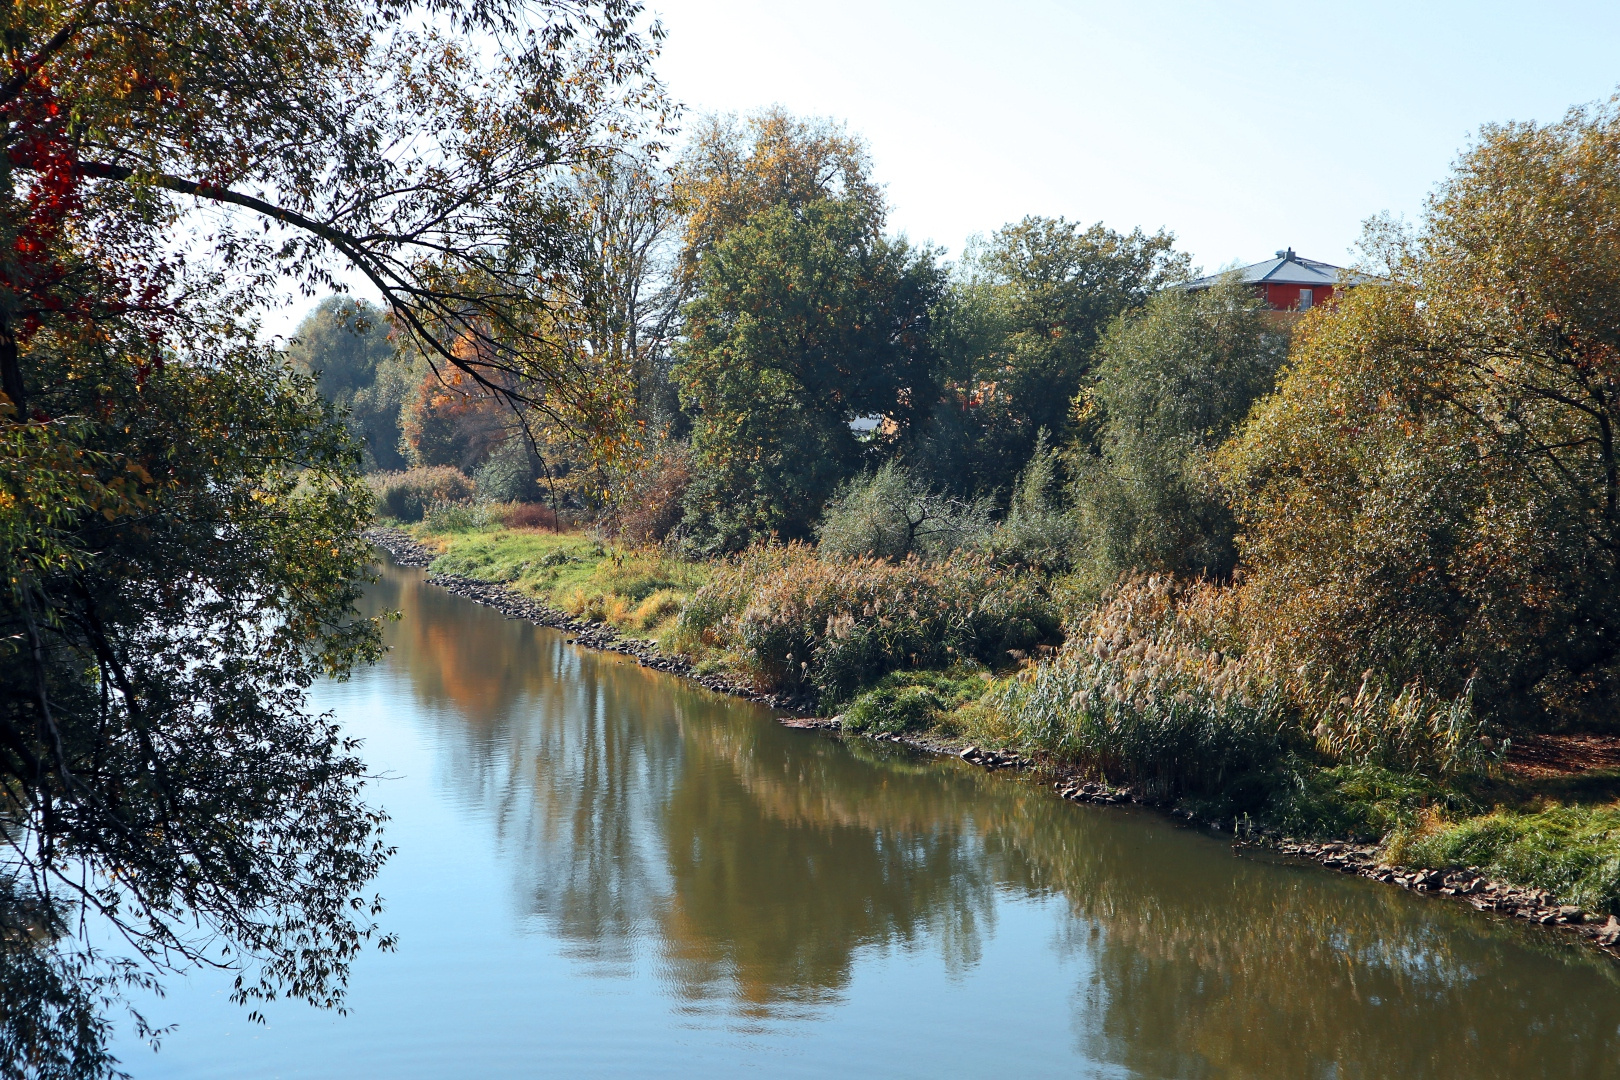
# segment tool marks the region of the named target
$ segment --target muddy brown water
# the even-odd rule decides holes
[[[1620,967],[1553,934],[1319,869],[1235,854],[1227,842],[1143,811],[1065,804],[1031,783],[902,750],[784,729],[761,707],[719,697],[618,656],[577,650],[559,633],[514,621],[425,584],[422,571],[385,566],[366,603],[404,613],[388,630],[389,657],[347,682],[317,686],[314,702],[363,739],[398,852],[379,881],[398,952],[366,955],[353,972],[348,1016],[277,1002],[261,1027],[225,1001],[227,980],[200,973],[143,1006],[152,1021],[177,1025],[156,1055],[134,1041],[119,1046],[135,1077],[414,1077],[651,1076],[1305,1078],[1620,1077]]]

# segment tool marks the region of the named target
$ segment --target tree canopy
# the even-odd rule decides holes
[[[1616,691],[1617,560],[1620,556],[1620,466],[1614,439],[1620,390],[1620,196],[1620,104],[1574,110],[1559,124],[1488,127],[1433,198],[1415,232],[1375,224],[1368,244],[1388,262],[1391,286],[1357,290],[1333,312],[1305,319],[1286,377],[1225,454],[1225,469],[1237,499],[1258,613],[1272,634],[1325,675],[1356,676],[1364,667],[1454,691],[1472,678],[1483,703],[1515,723],[1601,712]]]
[[[351,414],[351,429],[365,446],[367,464],[372,468],[397,469],[405,464],[401,448],[401,409],[413,383],[410,366],[394,347],[383,312],[367,301],[335,296],[323,300],[300,324],[284,354],[297,371],[314,377],[319,391],[338,408]]]
[[[331,0],[313,3],[156,0],[134,7],[98,0],[40,0],[0,14],[6,73],[0,85],[0,587],[0,959],[9,976],[0,1003],[0,1072],[72,1077],[107,1073],[106,1011],[121,985],[202,963],[237,971],[236,997],[248,1002],[284,994],[340,1006],[348,963],[366,940],[384,941],[367,886],[386,854],[354,745],[305,707],[305,687],[377,654],[376,627],[351,609],[371,555],[359,533],[373,512],[359,477],[360,446],[312,382],[258,342],[252,318],[286,280],[316,290],[347,264],[379,290],[393,330],[432,365],[514,405],[588,429],[616,421],[622,406],[547,329],[553,270],[583,243],[568,211],[570,171],[638,137],[656,137],[667,112],[649,65],[660,31],[639,29],[639,6],[625,2]],[[109,922],[128,954],[102,953],[77,936],[81,916]]]
[[[712,550],[731,550],[773,533],[789,539],[807,537],[834,487],[859,469],[866,449],[850,424],[859,417],[882,416],[892,437],[907,429],[931,379],[928,313],[938,293],[939,277],[929,253],[882,236],[868,206],[853,199],[820,199],[798,208],[782,204],[749,217],[703,258],[700,290],[685,311],[686,327],[674,374],[683,402],[693,413],[692,447],[701,471],[687,492],[688,522],[696,543]]]
[[[1085,228],[1061,218],[1029,217],[1005,227],[968,252],[939,314],[943,406],[929,435],[927,456],[943,482],[985,491],[1006,490],[1033,453],[1038,433],[1044,429],[1058,442],[1067,441],[1071,430],[1070,402],[1091,369],[1093,350],[1101,334],[1119,313],[1142,304],[1159,289],[1186,276],[1188,259],[1175,251],[1169,234],[1117,233],[1099,224]]]
[[[1228,576],[1236,566],[1235,522],[1210,464],[1210,457],[1246,416],[1253,402],[1271,390],[1287,349],[1287,336],[1268,322],[1262,304],[1249,288],[1230,280],[1198,293],[1171,288],[1118,318],[1102,337],[1091,378],[1075,402],[1082,436],[1072,458],[1075,475],[1073,487],[1089,572],[1095,586],[1106,586],[1128,571],[1170,572],[1185,575]]]

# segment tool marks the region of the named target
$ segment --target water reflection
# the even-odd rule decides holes
[[[575,651],[555,636],[423,587],[417,572],[388,569],[375,601],[401,609],[391,660],[438,719],[445,767],[465,799],[492,814],[515,864],[523,908],[590,971],[611,977],[649,956],[678,1007],[756,1024],[818,1014],[841,1001],[863,956],[882,950],[929,950],[957,975],[972,972],[994,940],[998,907],[1009,897],[1056,903],[1054,944],[1084,974],[1077,985],[1027,987],[1028,994],[1070,997],[1075,1053],[1139,1077],[1608,1076],[1620,1059],[1620,984],[1612,963],[1545,937],[1357,881],[1235,857],[1221,844],[1143,815],[1065,805],[1030,787],[960,766],[783,730],[752,706],[721,700],[620,659]]]

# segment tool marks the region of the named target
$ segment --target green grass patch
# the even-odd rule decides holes
[[[1478,867],[1490,876],[1540,888],[1592,911],[1620,914],[1620,807],[1556,806],[1536,811],[1503,810],[1453,823],[1428,822],[1426,826],[1398,832],[1390,844],[1390,856],[1405,864],[1444,868]]]
[[[907,671],[889,673],[872,688],[858,695],[844,715],[842,725],[845,730],[865,734],[899,734],[939,727],[952,712],[982,695],[988,685],[979,668],[961,666],[948,671]]]
[[[630,549],[601,543],[582,533],[561,533],[475,524],[442,532],[423,527],[413,530],[419,539],[441,550],[431,570],[503,584],[574,615],[605,622],[631,633],[666,633],[694,590],[709,577],[706,565],[675,558],[657,550]]]

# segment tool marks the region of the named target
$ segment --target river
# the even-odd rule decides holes
[[[366,604],[404,613],[388,630],[388,658],[346,682],[318,685],[313,700],[361,738],[397,852],[378,882],[398,951],[367,954],[354,968],[347,1016],[278,1001],[260,1026],[226,1001],[227,981],[212,973],[171,981],[166,998],[141,1003],[151,1021],[176,1025],[157,1054],[132,1041],[117,1048],[133,1077],[767,1077],[1491,1078],[1620,1077],[1620,968],[1550,931],[1500,921],[1364,880],[1232,852],[1228,843],[1143,810],[1071,805],[1023,781],[895,748],[784,729],[761,707],[719,697],[618,656],[575,649],[557,632],[516,622],[425,584],[422,571],[386,566]]]

